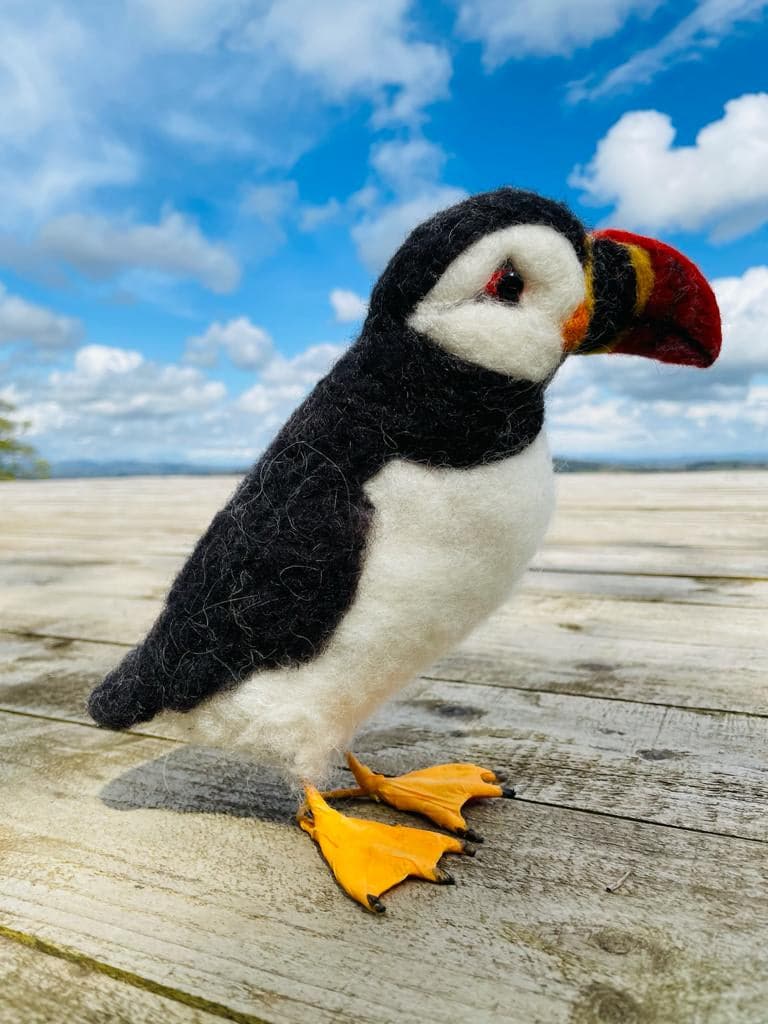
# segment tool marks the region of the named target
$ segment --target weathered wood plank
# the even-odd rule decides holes
[[[609,473],[559,474],[561,501],[583,507],[630,509],[656,509],[670,506],[698,511],[708,508],[735,509],[759,509],[764,500],[767,483],[765,471],[744,469],[693,473]]]
[[[698,511],[665,506],[663,498],[656,508],[591,508],[562,501],[551,530],[554,543],[591,547],[614,544],[636,533],[638,541],[668,543],[672,546],[707,545],[716,540],[719,548],[741,550],[764,545],[768,529],[760,509],[730,509],[703,507]],[[14,502],[6,502],[8,494],[3,484],[3,499],[9,513],[0,551],[13,551],[13,541],[26,536],[30,527],[38,524],[45,527],[45,534],[38,542],[70,540],[86,545],[98,543],[115,532],[115,524],[123,522],[127,537],[146,537],[154,543],[163,542],[175,551],[176,540],[203,528],[218,505],[204,500],[203,507],[194,506],[177,518],[170,518],[162,512],[153,516],[137,502],[127,489],[124,503],[113,506],[99,504],[97,492],[91,496],[96,508],[85,505],[79,513],[72,510],[66,513],[45,503],[33,513],[27,509],[14,509]],[[173,509],[174,499],[185,502],[190,498],[185,489],[176,497],[171,482],[166,481],[166,495],[157,498]],[[139,547],[130,551],[134,557],[142,554]],[[713,538],[713,529],[717,525],[717,535]]]
[[[460,1019],[591,1024],[610,1020],[755,1024],[768,1001],[768,975],[764,963],[767,776],[765,610],[768,605],[768,473],[738,473],[561,477],[560,508],[547,545],[519,597],[431,672],[442,679],[419,681],[371,722],[358,748],[384,770],[398,771],[437,759],[469,757],[508,770],[522,799],[474,808],[471,822],[489,837],[477,863],[459,862],[453,870],[463,884],[452,892],[412,884],[390,896],[391,919],[374,923],[340,897],[310,844],[290,825],[291,801],[276,778],[239,759],[138,735],[116,736],[83,726],[83,697],[125,647],[0,635],[0,702],[18,711],[78,720],[74,725],[0,714],[0,925],[62,947],[240,1019],[385,1022]],[[234,478],[154,480],[24,482],[0,490],[0,627],[134,643],[152,619],[169,582],[195,538],[235,485]],[[604,893],[628,868],[633,871],[616,895]],[[708,715],[654,704],[716,710]]]
[[[683,636],[689,643],[703,643],[709,646],[760,646],[768,611],[756,597],[748,603],[737,602],[729,596],[737,590],[733,580],[724,590],[728,595],[721,603],[718,586],[699,585],[700,600],[666,601],[645,596],[635,600],[630,589],[620,601],[611,593],[561,592],[543,588],[539,581],[549,573],[532,572],[527,575],[524,587],[509,600],[505,611],[491,620],[495,631],[512,637],[523,631],[529,622],[549,623],[568,622],[568,628],[614,637],[635,636],[639,644],[656,640],[675,642]],[[0,615],[4,631],[34,632],[129,644],[135,644],[159,610],[171,579],[160,565],[153,575],[141,572],[141,593],[132,593],[131,576],[109,565],[97,578],[90,572],[86,581],[73,571],[69,579],[55,583],[7,585],[0,591]],[[694,590],[694,581],[687,580],[688,589]]]
[[[663,576],[714,577],[765,581],[768,577],[768,556],[764,548],[757,551],[733,549],[711,544],[692,545],[652,544],[645,548],[631,542],[607,546],[599,545],[578,547],[556,541],[553,535],[533,562],[536,568],[568,572],[642,574]]]
[[[61,955],[50,955],[3,936],[0,925],[0,1024],[131,1024],[220,1024],[221,1017],[148,991],[141,987],[123,983],[88,965],[85,959],[66,959],[70,951],[64,950]]]
[[[560,571],[556,569],[538,569],[528,573],[523,581],[522,593],[562,595],[579,594],[585,596],[616,600],[633,600],[655,603],[665,602],[768,609],[768,580],[728,577],[650,575],[641,573]],[[69,561],[48,557],[36,557],[22,551],[0,557],[0,591],[27,587],[26,595],[40,597],[40,587],[54,588],[59,595],[83,595],[158,600],[163,598],[180,562],[175,557],[157,558],[121,562]],[[21,591],[17,591],[14,604],[21,606]]]
[[[68,719],[84,723],[89,722],[84,708],[91,689],[124,654],[126,649],[109,644],[87,643],[62,639],[16,636],[0,632],[0,708],[55,718]]]
[[[763,639],[768,611],[738,604],[668,603],[534,590],[530,584],[455,650],[444,657],[426,674],[436,677],[554,692],[564,692],[645,702],[768,714],[768,644]],[[85,638],[129,645],[138,641],[160,608],[159,598],[141,600],[95,593],[74,593],[57,585],[39,588],[10,588],[0,595],[4,628],[64,638]],[[65,688],[72,673],[71,654],[57,662],[65,647],[27,641],[26,651],[0,634],[0,649],[4,649],[0,682],[36,670],[48,693],[55,689],[45,681],[50,673]],[[122,655],[117,649],[88,673],[90,683]],[[530,573],[529,581],[546,574]]]
[[[406,757],[411,766],[454,760],[481,761],[508,773],[526,799],[755,839],[768,838],[764,808],[768,802],[768,718],[719,712],[709,713],[638,703],[454,682],[419,680],[374,717],[359,738],[356,746],[386,771],[394,771]],[[84,703],[89,689],[109,665],[115,649],[76,644],[47,651],[70,668],[53,683],[37,675],[47,659],[16,660],[16,670],[4,669],[5,685],[0,684],[0,706],[86,722]],[[134,732],[174,738],[169,728],[152,722]],[[17,651],[29,650],[25,641],[17,638]]]
[[[586,597],[554,598],[534,602],[531,594],[521,594],[473,633],[459,648],[445,656],[427,672],[428,676],[551,692],[561,692],[694,708],[731,710],[768,715],[768,644],[764,639],[768,611],[735,607],[607,601]]]
[[[526,574],[522,589],[523,594],[577,595],[581,598],[603,598],[613,600],[627,600],[647,603],[688,604],[756,608],[768,611],[768,581],[754,579],[649,575],[622,573],[585,573],[540,569]]]
[[[538,563],[553,569],[733,577],[768,578],[768,525],[763,514],[768,496],[768,473],[743,471],[730,473],[631,475],[577,475],[560,477],[560,509],[550,532],[549,545]],[[133,564],[148,558],[165,558],[178,561],[234,487],[236,478],[151,478],[123,480],[56,481],[17,482],[3,486],[3,531],[0,535],[0,559],[25,551],[42,562],[73,564],[86,560]]]
[[[484,763],[507,774],[522,799],[768,842],[768,719],[656,706],[436,681],[413,687],[376,716],[358,738],[356,749],[387,774],[400,771],[404,762],[411,767],[446,761]]]
[[[71,479],[4,482],[3,494],[17,506],[27,508],[31,515],[47,506],[59,510],[64,518],[92,509],[94,498],[104,514],[94,517],[101,521],[113,514],[124,514],[127,495],[133,508],[143,511],[149,522],[172,523],[208,513],[219,507],[236,486],[240,477],[226,476],[200,476]],[[745,469],[696,473],[596,473],[562,474],[558,476],[560,504],[600,509],[662,509],[670,506],[700,512],[708,509],[761,510],[768,484],[765,471]],[[174,506],[168,500],[169,496],[186,494],[194,496],[197,508],[191,508],[180,499]]]
[[[455,1020],[588,1024],[612,1020],[751,1024],[760,1018],[768,993],[762,943],[756,942],[768,913],[764,845],[501,800],[472,812],[474,824],[480,817],[488,839],[476,861],[455,860],[456,889],[410,884],[389,895],[389,917],[373,920],[340,896],[311,845],[289,822],[291,803],[272,778],[230,758],[131,736],[119,736],[62,724],[18,718],[0,733],[3,818],[0,833],[0,919],[8,927],[79,950],[106,963],[268,1021],[425,1022]],[[629,870],[631,874],[616,894],[604,890]]]

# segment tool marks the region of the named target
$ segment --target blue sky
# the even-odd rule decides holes
[[[727,326],[722,364],[707,373],[619,357],[571,358],[552,389],[548,423],[558,455],[636,458],[765,454],[768,445],[768,99],[766,3],[743,0],[660,3],[653,0],[542,0],[532,5],[513,0],[135,0],[30,4],[6,0],[0,14],[0,189],[0,391],[31,424],[30,438],[49,459],[173,459],[221,465],[245,464],[255,456],[293,406],[356,333],[374,277],[410,226],[467,193],[512,183],[567,201],[586,222],[638,230],[678,245],[714,280]]]

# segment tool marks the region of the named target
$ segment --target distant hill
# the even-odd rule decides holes
[[[197,476],[220,475],[242,475],[246,470],[242,467],[221,467],[177,462],[147,462],[128,460],[106,461],[102,462],[90,460],[67,460],[51,464],[51,478],[77,478],[186,475]]]
[[[768,469],[768,461],[755,459],[743,458],[696,460],[675,459],[640,461],[623,461],[565,459],[557,457],[553,460],[558,473],[601,472],[680,472],[737,469]]]
[[[134,460],[97,461],[93,460],[69,460],[51,464],[51,478],[78,478],[185,475],[194,476],[225,475],[243,475],[249,467],[237,466],[214,466],[175,462],[145,462]],[[591,460],[555,458],[555,469],[561,473],[600,472],[661,472],[700,471],[747,468],[752,469],[768,469],[768,461],[743,459],[703,460],[660,460],[639,462],[606,460]]]

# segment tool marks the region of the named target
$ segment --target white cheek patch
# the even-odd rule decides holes
[[[456,259],[417,306],[408,321],[410,326],[462,358],[507,375],[534,381],[544,380],[556,369],[562,358],[561,326],[585,296],[585,282],[583,269],[570,242],[558,232],[546,226],[525,224],[512,226],[481,238]],[[495,270],[509,259],[526,284],[520,302],[512,305],[483,296],[484,287]]]

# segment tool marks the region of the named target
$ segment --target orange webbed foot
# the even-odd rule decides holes
[[[444,853],[474,853],[474,849],[466,843],[453,837],[411,827],[387,824],[346,816],[332,808],[314,787],[308,786],[305,791],[305,802],[297,816],[299,824],[319,846],[335,877],[343,889],[366,909],[375,913],[383,913],[386,908],[378,897],[409,876],[416,877],[443,884],[453,884],[452,876],[437,865]]]
[[[419,813],[440,826],[475,842],[482,842],[482,838],[468,828],[461,811],[467,800],[514,796],[514,790],[502,786],[498,777],[493,771],[474,764],[442,764],[394,777],[389,777],[373,772],[349,753],[346,758],[360,791],[372,799],[384,802],[403,811]]]

